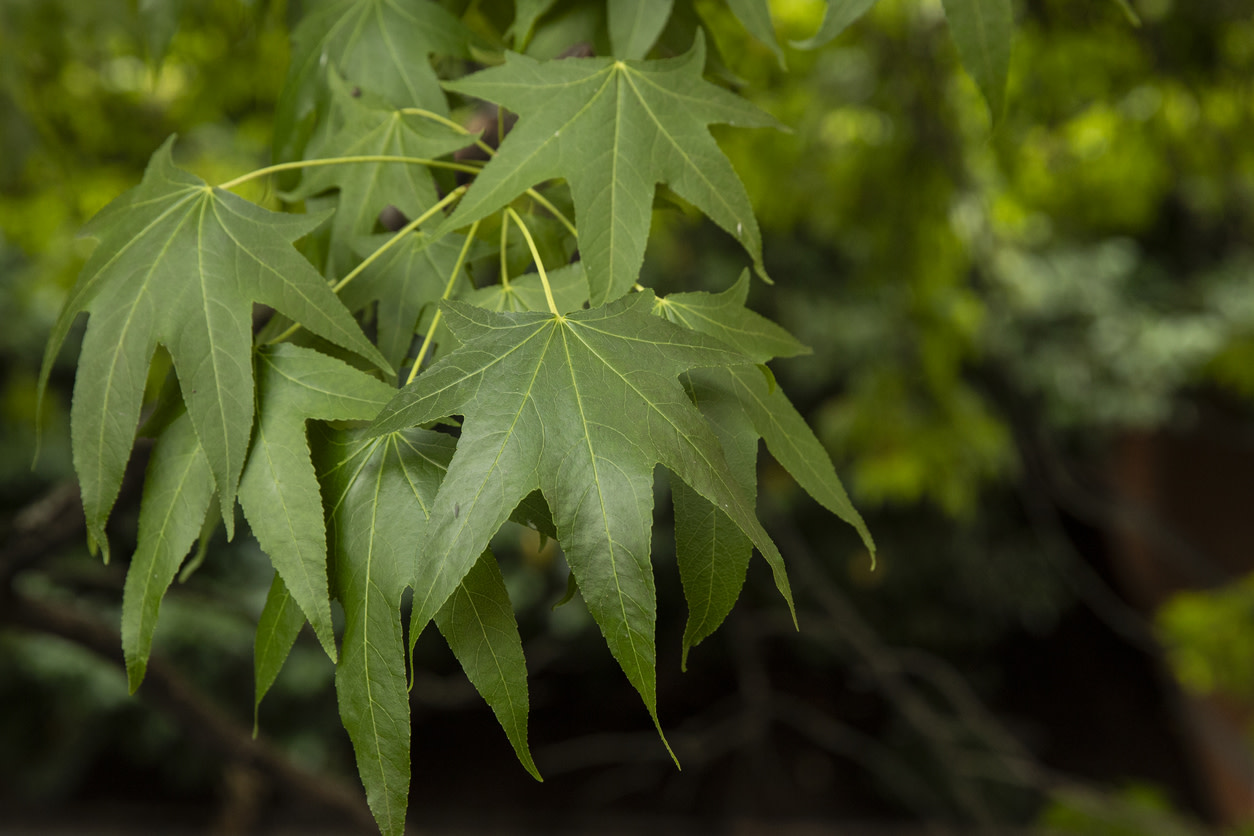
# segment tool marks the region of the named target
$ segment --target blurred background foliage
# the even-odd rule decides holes
[[[959,66],[939,0],[886,0],[824,50],[788,50],[786,69],[715,0],[695,1],[718,46],[710,70],[791,128],[791,132],[716,130],[753,197],[775,286],[755,285],[751,302],[813,347],[813,355],[776,364],[782,385],[814,425],[883,548],[874,572],[853,536],[822,515],[766,460],[762,508],[785,554],[809,548],[816,588],[829,584],[851,611],[827,605],[834,635],[786,636],[771,644],[771,672],[877,742],[854,757],[872,776],[839,793],[831,746],[819,759],[801,753],[787,770],[784,808],[811,814],[963,821],[981,813],[1050,833],[1200,832],[1191,818],[1224,819],[1173,770],[1137,772],[1129,758],[1069,759],[1044,739],[1057,731],[1022,692],[1047,688],[1042,700],[1103,690],[1045,654],[1020,650],[1089,640],[1076,623],[1105,631],[1173,674],[1186,694],[1222,700],[1254,742],[1254,563],[1146,607],[1123,583],[1111,552],[1118,550],[1119,521],[1087,512],[1076,490],[1112,493],[1125,439],[1206,433],[1217,409],[1240,431],[1236,450],[1249,458],[1254,396],[1254,16],[1246,0],[1131,0],[1142,25],[1132,26],[1118,2],[1024,0],[1018,6],[1008,110],[996,123]],[[44,339],[90,245],[74,237],[94,212],[138,179],[150,154],[172,132],[179,162],[213,183],[263,165],[299,3],[280,0],[0,0],[0,532],[12,542],[30,502],[69,477],[68,402],[76,348],[63,352],[43,411],[42,454],[33,470],[35,377]],[[112,663],[64,640],[0,629],[0,806],[85,804],[118,795],[197,806],[222,794],[221,765],[191,743],[177,722],[130,697]],[[1076,794],[1026,779],[1013,792],[974,778],[983,801],[964,802],[966,778],[890,696],[868,704],[860,695],[892,681],[882,661],[922,653],[960,672],[1010,729],[1021,732],[1032,756],[1122,791],[1111,795]],[[577,607],[550,608],[565,585],[553,550],[513,534],[501,538],[511,591],[539,680],[533,740],[574,737],[579,701],[597,700],[613,728],[644,729]],[[251,703],[251,633],[271,575],[249,537],[213,540],[205,567],[166,600],[157,645],[186,677],[245,721]],[[351,777],[349,749],[337,728],[330,669],[312,642],[302,641],[262,709],[262,727],[308,768]],[[661,289],[724,289],[744,266],[722,233],[674,200],[660,200],[643,282]],[[124,567],[97,565],[77,540],[25,568],[11,582],[22,592],[90,610],[115,625]],[[694,653],[691,674],[661,683],[663,718],[698,716],[742,677],[749,615]],[[620,773],[608,767],[584,782],[580,799],[627,798],[678,781],[663,770]],[[414,689],[428,712],[462,711],[463,692],[439,677],[453,672],[447,653],[424,639],[419,656],[435,672]],[[560,2],[537,29],[533,54],[558,54],[599,19]],[[773,0],[781,42],[807,37],[819,25],[819,0]],[[660,577],[660,644],[676,645],[682,611],[673,580]],[[911,763],[936,791],[907,789],[896,765],[875,767],[878,745]],[[448,0],[490,26],[493,4]],[[548,752],[559,776],[581,760],[556,745]],[[745,610],[771,614],[770,597],[749,591]],[[666,574],[668,535],[658,528],[656,561]],[[479,748],[511,768],[503,740]],[[556,691],[583,676],[566,709]],[[423,757],[424,719],[416,719],[416,760]],[[244,196],[278,206],[262,184]],[[679,789],[666,809],[692,811]],[[114,529],[133,536],[134,509]],[[530,785],[518,784],[542,803],[559,803]]]

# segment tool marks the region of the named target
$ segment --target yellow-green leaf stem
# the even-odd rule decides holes
[[[461,197],[467,190],[468,186],[459,186],[421,215],[403,227],[390,239],[367,257],[333,286],[332,290],[337,293],[383,254],[402,240],[403,236],[413,231]]]
[[[401,114],[417,116],[431,120],[450,128],[464,135],[471,136],[473,132],[456,122],[437,113],[420,108],[409,107],[400,109]],[[476,138],[474,144],[490,156],[495,155],[495,149],[481,139]]]
[[[244,183],[270,174],[310,167],[333,165],[367,163],[404,163],[476,174],[482,169],[476,165],[423,158],[391,155],[359,155],[331,158],[297,161],[272,165],[248,173],[221,184],[217,188],[230,190]]]
[[[529,188],[525,193],[554,216],[577,241],[578,239],[578,233],[576,228],[572,222],[555,206],[534,188]]]
[[[519,227],[529,247],[542,284],[550,311],[555,315],[560,315],[554,300],[546,272],[536,245],[528,229],[522,219],[512,207],[507,209],[508,214]]]
[[[506,212],[502,212],[502,218],[500,232],[499,254],[500,266],[500,283],[502,287],[508,289],[509,285],[508,266],[507,253],[508,231],[510,219]]]
[[[477,220],[472,226],[466,238],[457,260],[446,284],[442,299],[450,298],[457,277],[461,271],[477,230],[479,223]],[[407,378],[406,385],[413,381],[430,347],[441,317],[441,310],[437,307],[430,326]]]
[[[576,227],[569,218],[534,188],[528,188],[525,193],[552,214],[566,229],[571,235],[577,239],[578,235]],[[429,119],[468,136],[474,133],[452,120],[430,111],[419,108],[403,108],[400,112],[406,115],[413,115]],[[490,157],[496,155],[496,149],[477,137],[474,144]]]
[[[405,235],[413,231],[459,198],[466,192],[467,186],[460,186],[424,213],[400,229],[396,234],[367,257],[351,271],[331,287],[332,292],[338,293],[355,278],[392,247],[401,241]],[[267,343],[272,344],[284,341],[289,338],[301,328],[297,322]]]

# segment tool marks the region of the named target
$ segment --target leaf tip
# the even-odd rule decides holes
[[[131,658],[126,660],[126,666],[128,693],[130,696],[134,696],[142,683],[146,673],[146,659]]]

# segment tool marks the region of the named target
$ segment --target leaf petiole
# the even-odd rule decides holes
[[[420,108],[410,107],[399,110],[402,114],[422,117],[439,123],[467,136],[473,135],[473,132],[453,120],[431,111]],[[490,156],[495,155],[495,149],[477,136],[474,144]]]
[[[522,219],[511,206],[505,210],[520,229],[529,247],[539,275],[550,311],[556,316],[560,316],[553,297],[547,275],[536,245],[528,229]]]
[[[421,215],[398,230],[396,234],[367,257],[333,286],[332,290],[337,293],[389,249],[394,246],[408,233],[413,231],[461,197],[469,187],[464,185],[456,188]]]
[[[477,174],[482,168],[475,165],[423,158],[391,155],[359,155],[331,158],[296,161],[277,164],[261,168],[220,184],[216,188],[225,189],[232,189],[244,183],[270,174],[310,167],[344,164],[369,163],[386,163],[390,162],[411,164]]]
[[[419,116],[436,122],[468,136],[473,135],[472,131],[452,120],[428,110],[410,107],[400,109],[401,114]],[[561,223],[573,237],[578,238],[576,227],[564,214],[534,188],[528,188],[525,193],[546,209]],[[495,156],[497,150],[481,139],[476,137],[474,144],[490,157]]]
[[[406,234],[416,229],[463,195],[468,187],[463,185],[455,189],[420,216],[397,231],[395,235],[368,256],[331,288],[332,292],[337,293],[392,247],[401,241]],[[301,328],[300,323],[296,323],[266,343],[272,344],[284,341]]]
[[[508,289],[509,285],[507,253],[508,233],[510,219],[507,212],[502,212],[502,218],[499,248],[500,272],[500,282],[503,288]]]
[[[455,281],[463,266],[480,222],[476,221],[472,224],[446,285],[441,299],[446,301],[451,295]],[[404,385],[412,383],[429,349],[442,314],[441,309],[437,307],[426,335]]]

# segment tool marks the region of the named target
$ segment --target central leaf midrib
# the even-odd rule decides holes
[[[562,343],[571,380],[572,391],[575,397],[584,438],[593,472],[593,483],[597,492],[606,542],[608,547],[610,568],[615,581],[618,603],[633,657],[638,667],[644,667],[640,661],[642,657],[636,646],[630,619],[626,611],[622,587],[617,565],[615,550],[615,543],[611,534],[608,515],[600,479],[596,453],[592,443],[591,432],[585,411],[578,381],[575,374],[575,366],[566,337],[570,329],[562,328]]]

